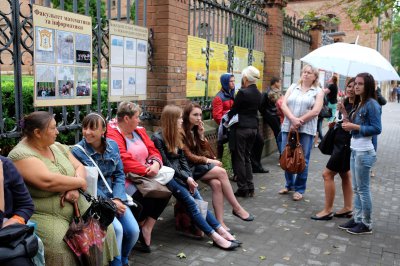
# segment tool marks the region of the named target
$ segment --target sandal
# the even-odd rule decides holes
[[[297,192],[296,191],[293,195],[293,200],[295,201],[299,201],[303,199],[303,195],[301,193]]]
[[[278,193],[282,195],[287,194],[291,191],[287,188],[282,188],[284,189],[281,189]]]

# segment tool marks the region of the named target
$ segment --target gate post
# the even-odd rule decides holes
[[[153,41],[153,46],[152,69],[148,71],[147,90],[147,101],[150,111],[157,116],[161,113],[163,107],[168,104],[175,104],[181,106],[186,103],[186,74],[187,70],[186,63],[187,57],[188,25],[188,11],[189,5],[188,0],[166,0],[162,1],[139,1],[147,3],[147,9],[146,26],[154,32]],[[139,6],[140,11],[144,6]],[[139,24],[141,24],[140,19],[139,17]]]
[[[284,15],[282,10],[287,4],[287,0],[267,0],[267,6],[264,11],[268,14],[269,27],[264,37],[264,51],[265,55],[264,72],[264,85],[265,87],[269,86],[270,81],[273,76],[283,78],[281,75],[281,60],[283,40],[283,21]]]

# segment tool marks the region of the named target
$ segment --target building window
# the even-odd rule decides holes
[[[327,34],[331,33],[338,32],[338,23],[335,23],[336,17],[336,15],[332,14],[327,14],[326,16],[329,18],[327,22],[326,21],[325,30],[324,28],[323,33]]]

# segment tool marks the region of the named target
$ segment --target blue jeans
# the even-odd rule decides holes
[[[332,112],[332,115],[329,119],[328,117],[328,122],[333,122],[335,117],[336,117],[337,103],[334,104],[328,103],[328,107],[331,108]]]
[[[285,171],[286,187],[289,190],[293,190],[302,194],[306,191],[306,185],[308,174],[308,170],[309,160],[311,152],[314,136],[303,133],[299,133],[300,139],[300,143],[302,146],[304,153],[306,166],[303,172],[298,174],[292,174]],[[281,148],[282,153],[287,143],[288,132],[282,132],[282,144]]]
[[[199,208],[194,200],[194,199],[198,199],[203,200],[197,188],[194,193],[195,194],[191,194],[187,188],[179,183],[172,179],[167,185],[168,189],[172,192],[175,198],[183,203],[186,207],[191,217],[195,223],[205,234],[210,235],[216,231],[221,225],[214,216],[209,210],[207,210],[207,215],[205,220],[202,215]]]
[[[276,138],[277,147],[280,155],[282,154],[282,132],[279,132],[278,136]]]
[[[363,222],[367,226],[370,228],[372,227],[371,215],[372,211],[372,201],[370,189],[370,170],[373,165],[376,161],[376,153],[374,149],[367,151],[358,151],[352,150],[350,160],[350,168],[352,176],[352,183],[354,194],[354,221],[357,223]]]
[[[138,224],[133,215],[129,207],[127,207],[125,212],[123,216],[118,217],[114,218],[113,223],[115,233],[119,251],[121,255],[115,258],[111,263],[112,266],[123,265],[128,264],[129,255],[131,251],[138,239],[139,235],[139,228]]]

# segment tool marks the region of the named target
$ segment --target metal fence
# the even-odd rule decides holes
[[[81,126],[80,122],[83,116],[92,110],[103,113],[109,119],[115,110],[115,105],[107,102],[102,102],[101,85],[107,83],[109,54],[108,39],[108,19],[113,19],[131,24],[138,24],[139,19],[143,21],[142,26],[146,26],[146,0],[72,0],[68,1],[62,0],[1,0],[0,7],[0,139],[19,137],[21,131],[18,123],[24,114],[34,111],[32,104],[27,101],[32,101],[33,91],[30,96],[25,90],[29,90],[28,86],[32,85],[24,72],[32,72],[32,65],[34,53],[32,13],[32,4],[36,4],[91,16],[93,23],[92,33],[93,43],[93,79],[97,93],[92,95],[93,104],[91,106],[49,107],[48,111],[53,112],[58,122],[58,131],[73,131],[75,135],[75,141],[79,141],[79,130]],[[14,94],[8,94],[4,91],[6,82],[14,87]],[[2,75],[6,68],[11,69],[12,75]],[[143,12],[138,15],[139,5],[143,6]],[[149,54],[152,50],[151,42],[149,42]],[[149,115],[145,112],[144,120]],[[144,112],[147,106],[142,105]]]
[[[285,16],[283,23],[283,36],[282,59],[282,86],[285,91],[293,82],[297,82],[300,78],[301,69],[304,64],[300,61],[300,57],[301,58],[310,52],[311,38],[310,34],[302,29],[301,24],[297,21],[295,17]]]
[[[207,69],[205,83],[205,88],[206,96],[193,98],[191,99],[198,102],[202,105],[203,110],[208,111],[211,109],[211,99],[208,95],[209,62],[210,58],[210,41],[228,45],[228,63],[227,72],[232,72],[233,68],[234,52],[234,46],[239,46],[249,49],[249,65],[253,63],[252,56],[252,50],[263,51],[264,43],[264,37],[268,26],[267,19],[267,15],[264,11],[262,6],[264,1],[258,0],[254,1],[242,0],[189,0],[189,35],[207,39],[206,58],[205,64]]]

